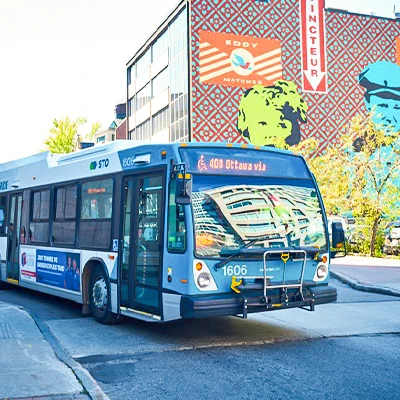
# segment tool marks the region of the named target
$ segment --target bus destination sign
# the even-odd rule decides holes
[[[304,161],[301,157],[288,153],[282,153],[274,151],[262,151],[256,150],[252,151],[240,149],[228,148],[181,148],[179,150],[182,157],[182,161],[186,163],[187,171],[191,173],[213,174],[242,175],[270,177],[311,178],[310,172],[308,170]]]
[[[259,161],[245,161],[234,158],[208,157],[204,154],[200,154],[197,164],[197,170],[200,172],[229,172],[267,172],[267,166],[265,162]]]

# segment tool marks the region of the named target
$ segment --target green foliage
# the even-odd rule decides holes
[[[390,220],[398,216],[400,193],[400,140],[395,132],[389,132],[374,123],[373,119],[374,113],[372,112],[365,117],[359,115],[352,119],[348,132],[340,137],[336,146],[327,150],[325,154],[315,157],[315,148],[306,143],[301,146],[292,147],[291,149],[301,153],[307,159],[309,166],[317,180],[324,202],[325,207],[328,214],[341,214],[347,211],[352,211],[356,219],[362,218],[364,226],[359,236],[365,239],[356,245],[362,253],[367,253],[372,256],[380,254],[383,242],[383,234],[380,230],[381,222],[384,215]],[[357,137],[358,151],[354,149],[354,141]]]
[[[80,138],[79,133],[79,129],[87,123],[87,119],[83,117],[78,117],[74,122],[67,116],[63,119],[53,119],[53,127],[49,130],[50,134],[44,141],[47,150],[53,153],[69,153],[75,151]],[[92,123],[91,132],[83,137],[91,140],[101,126],[99,122]]]
[[[398,200],[400,196],[399,184],[400,180],[400,170],[399,143],[395,132],[388,132],[375,124],[373,120],[374,113],[372,112],[364,119],[360,116],[355,117],[351,122],[349,132],[344,138],[344,152],[349,161],[347,168],[350,172],[351,209],[355,216],[366,218],[371,234],[369,252],[371,256],[375,255],[379,228],[384,214],[391,219],[395,218],[399,204]],[[360,152],[353,151],[353,137],[361,138]]]

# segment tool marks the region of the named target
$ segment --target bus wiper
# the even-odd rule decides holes
[[[216,264],[214,268],[218,269],[222,267],[230,261],[237,256],[241,254],[242,250],[246,249],[252,245],[253,244],[264,240],[271,239],[271,235],[265,235],[267,236],[263,236],[256,238],[250,240],[241,247],[234,253],[224,260],[221,261]]]

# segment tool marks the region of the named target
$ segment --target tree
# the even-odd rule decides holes
[[[49,137],[44,140],[44,143],[49,151],[53,153],[69,153],[75,150],[80,139],[79,129],[87,123],[87,119],[83,117],[78,117],[74,122],[67,116],[63,119],[53,119],[53,127],[51,128]],[[94,122],[91,127],[91,131],[82,137],[89,139],[92,139],[101,126],[99,122]]]
[[[304,156],[317,181],[328,214],[340,214],[346,211],[352,211],[355,217],[363,218],[366,227],[363,232],[368,240],[368,251],[371,256],[375,255],[376,249],[378,228],[383,218],[393,219],[398,218],[398,211],[400,195],[400,140],[398,133],[377,125],[374,121],[374,110],[365,117],[358,115],[351,120],[348,132],[340,137],[336,146],[328,149],[324,154],[315,156],[317,152],[317,142],[311,138],[301,142],[296,146],[288,146],[282,141],[277,141],[277,147],[289,149]]]
[[[398,211],[400,190],[400,140],[398,133],[376,124],[374,120],[374,111],[370,111],[366,118],[359,115],[352,119],[348,134],[343,136],[343,150],[348,162],[346,169],[349,173],[349,197],[351,208],[356,216],[363,217],[370,229],[370,241],[369,252],[371,256],[375,256],[375,247],[379,225],[384,217],[391,219],[395,218]]]

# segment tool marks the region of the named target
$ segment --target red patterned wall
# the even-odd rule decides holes
[[[192,140],[216,142],[225,141],[243,143],[247,142],[237,131],[238,106],[246,88],[215,84],[200,83],[200,31],[204,31],[257,38],[278,40],[281,44],[281,61],[283,69],[283,79],[295,82],[299,92],[308,105],[307,122],[300,125],[302,139],[312,137],[320,139],[322,151],[329,145],[335,145],[338,136],[346,127],[350,119],[358,113],[365,113],[365,109],[363,96],[365,89],[358,84],[358,76],[365,67],[374,62],[384,60],[395,63],[397,59],[396,41],[400,33],[400,23],[390,19],[339,12],[325,11],[325,17],[327,76],[327,94],[301,92],[302,80],[301,39],[299,0],[272,0],[268,2],[249,0],[192,0],[191,7],[192,39],[192,88],[193,92]]]

